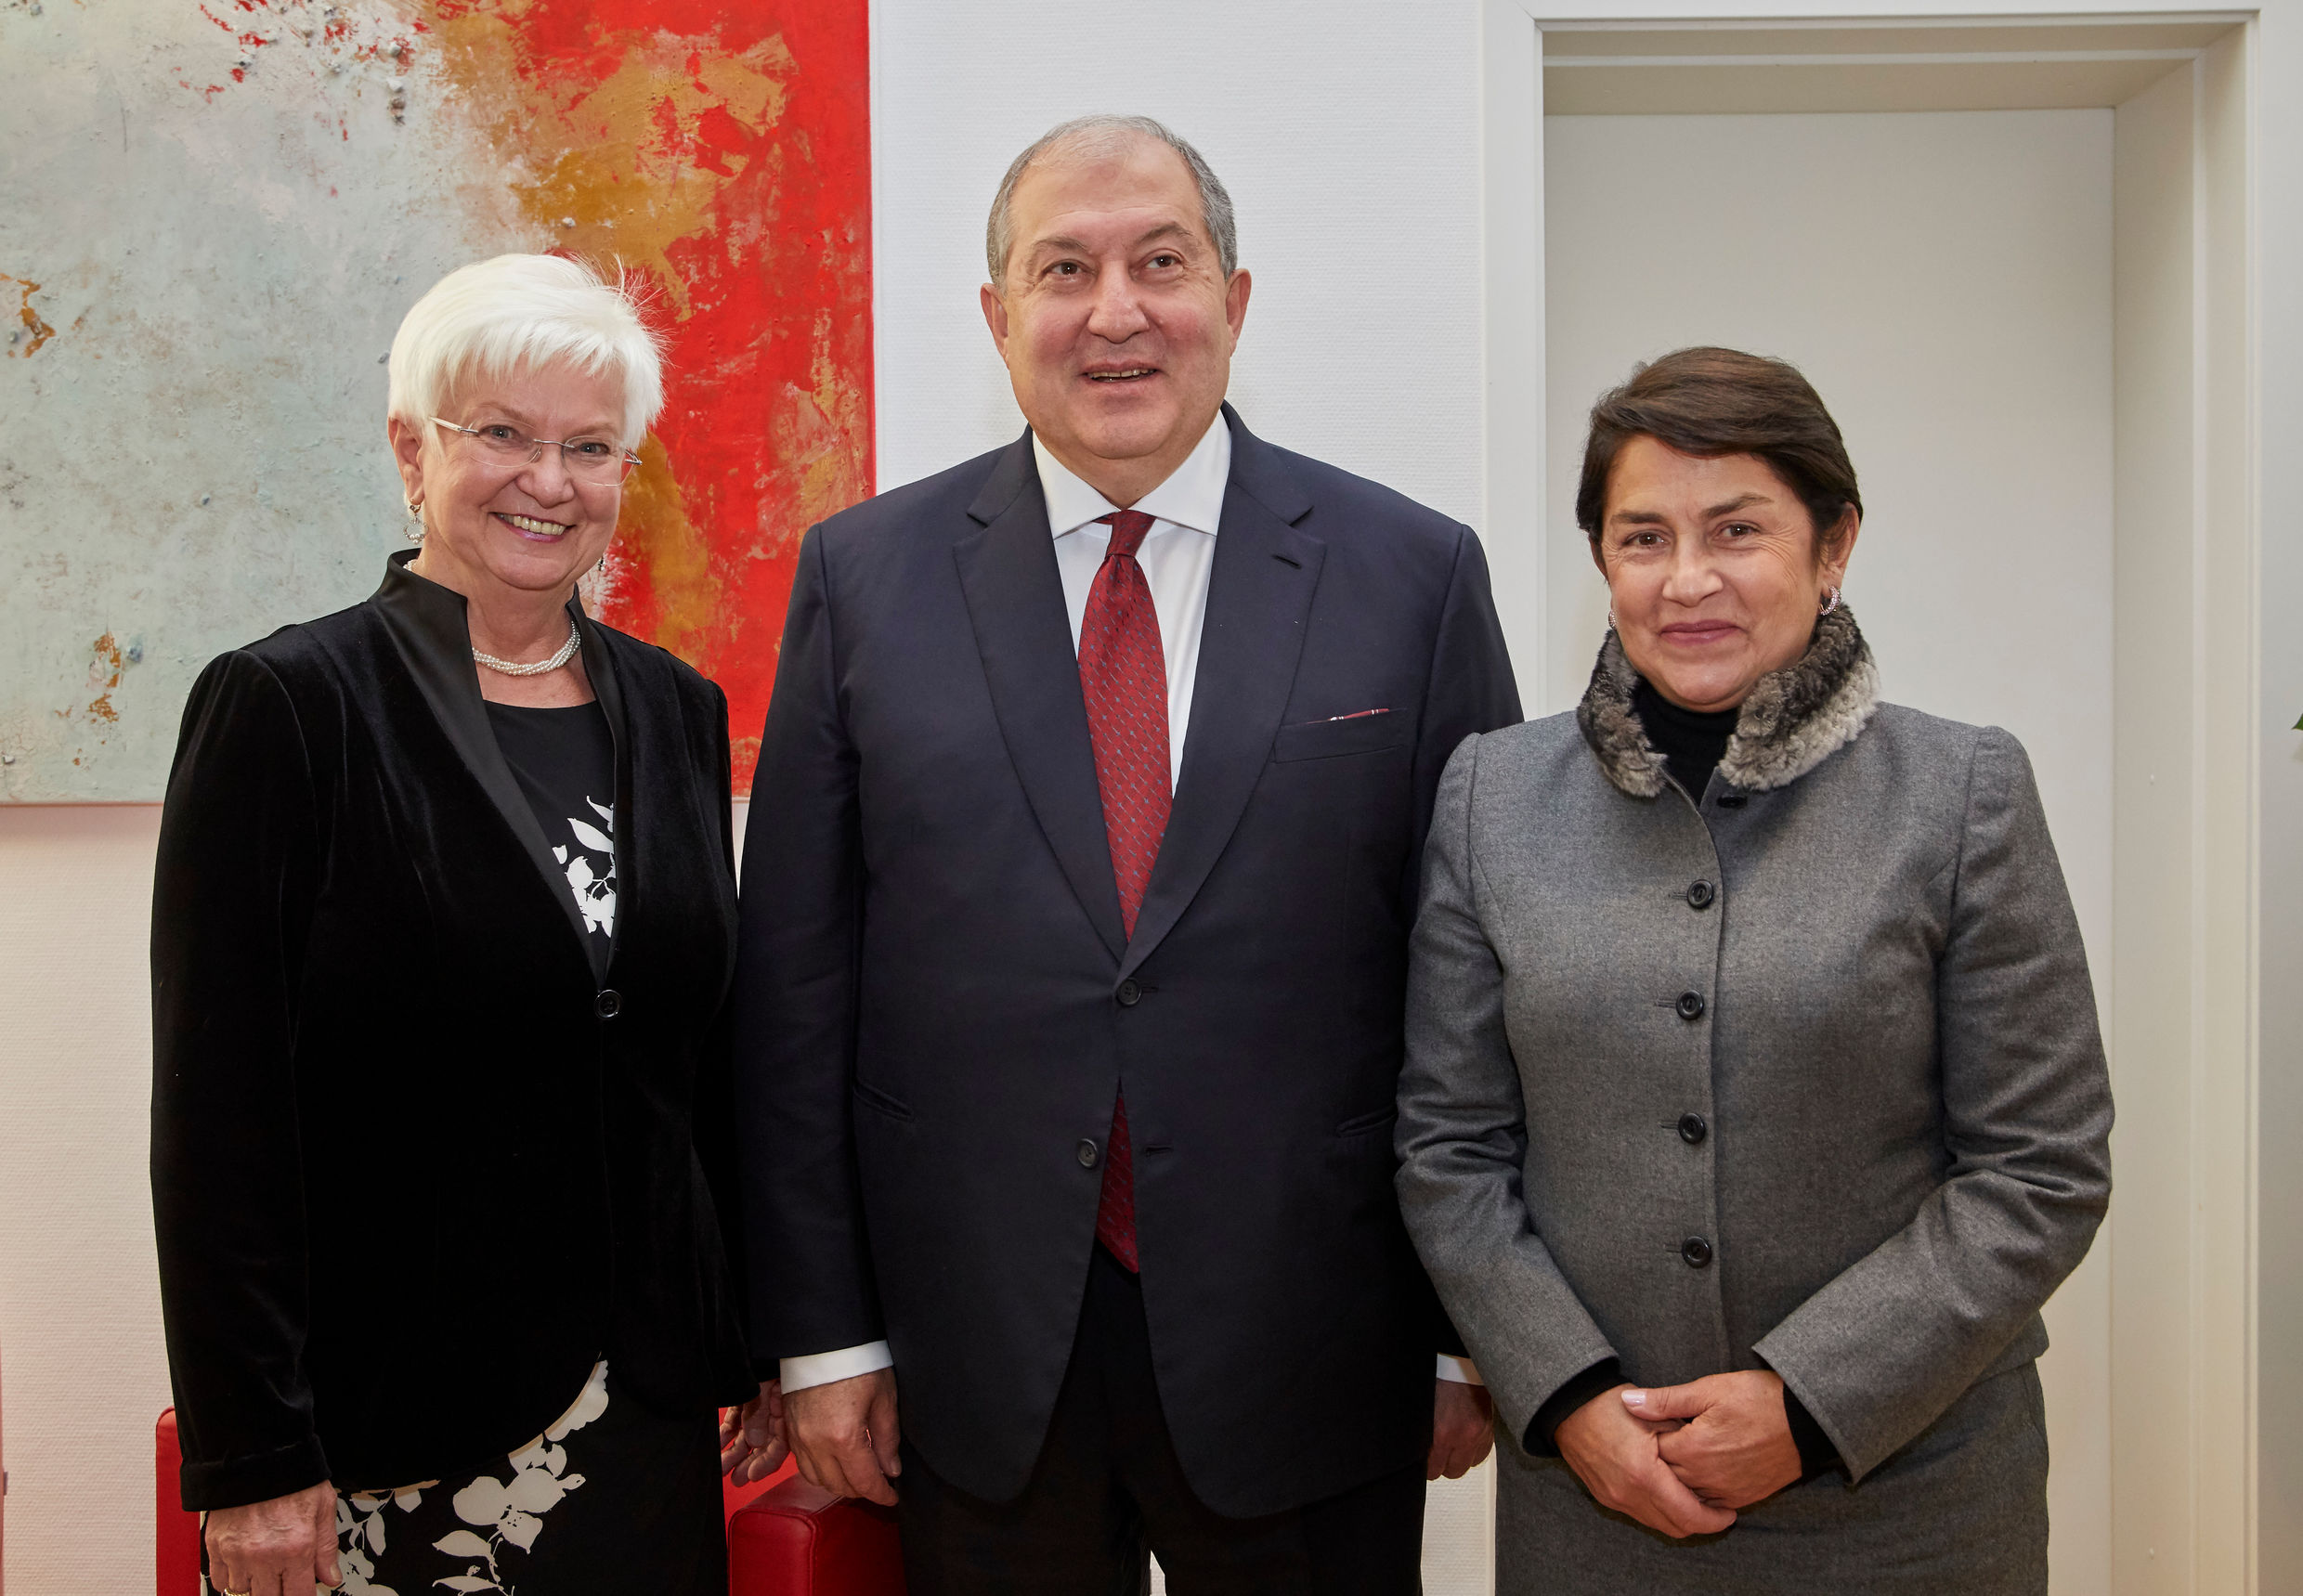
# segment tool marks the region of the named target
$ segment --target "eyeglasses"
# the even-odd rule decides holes
[[[546,448],[560,449],[566,471],[573,477],[592,483],[620,483],[640,461],[639,457],[621,448],[612,439],[583,437],[557,441],[536,438],[507,423],[495,422],[474,428],[432,416],[433,423],[471,438],[481,461],[491,470],[511,471],[538,462]]]

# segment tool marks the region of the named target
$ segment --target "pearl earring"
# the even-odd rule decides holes
[[[423,500],[403,500],[411,524],[405,535],[412,541],[420,543],[423,540],[426,529],[422,518]]]

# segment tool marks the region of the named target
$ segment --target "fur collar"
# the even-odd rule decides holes
[[[1842,606],[1819,620],[1807,653],[1791,666],[1759,679],[1740,707],[1737,727],[1717,771],[1724,781],[1742,791],[1770,791],[1797,780],[1858,735],[1877,707],[1877,669],[1871,654],[1849,608]],[[1667,785],[1665,760],[1649,741],[1633,706],[1633,691],[1639,680],[1610,628],[1577,715],[1578,724],[1610,782],[1631,797],[1652,799]]]

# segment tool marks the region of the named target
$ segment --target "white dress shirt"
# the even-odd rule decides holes
[[[1130,507],[1155,518],[1136,555],[1152,594],[1166,672],[1171,789],[1180,781],[1215,549],[1230,474],[1233,440],[1221,412],[1179,468]],[[1058,461],[1034,434],[1032,440],[1076,653],[1093,582],[1106,557],[1112,527],[1099,521],[1120,509]],[[890,1346],[884,1342],[779,1360],[783,1390],[787,1393],[892,1367]],[[1479,1384],[1470,1359],[1438,1356],[1438,1378]]]
[[[1216,540],[1230,474],[1232,439],[1220,413],[1180,467],[1130,507],[1155,518],[1136,556],[1152,591],[1167,678],[1171,793],[1180,778]],[[1034,435],[1033,443],[1068,611],[1069,629],[1076,651],[1093,583],[1105,559],[1112,528],[1099,520],[1119,509],[1058,461]]]

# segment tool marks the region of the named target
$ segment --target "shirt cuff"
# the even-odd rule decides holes
[[[1440,1381],[1482,1387],[1484,1382],[1470,1357],[1440,1353],[1437,1356],[1436,1378]]]
[[[1835,1447],[1819,1423],[1787,1384],[1783,1388],[1783,1398],[1788,1425],[1800,1457],[1802,1484],[1839,1468],[1841,1461]]]
[[[894,1362],[889,1344],[885,1340],[824,1353],[780,1358],[779,1363],[781,1388],[787,1394],[891,1368]]]

